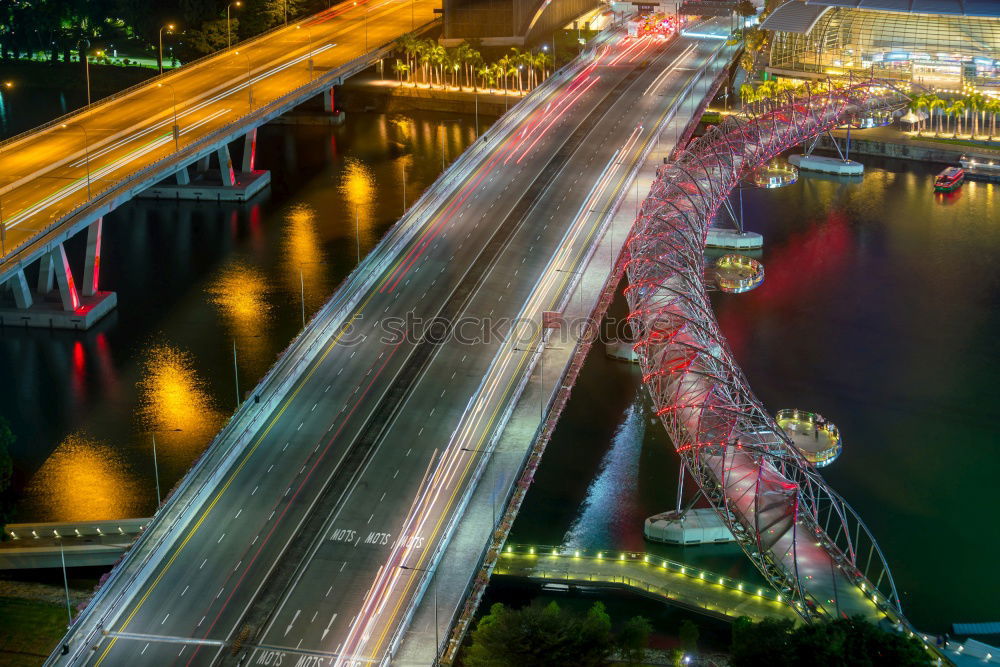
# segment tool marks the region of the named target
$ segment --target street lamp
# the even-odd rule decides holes
[[[424,572],[432,577],[434,588],[434,615],[435,637],[435,656],[432,665],[439,665],[438,659],[440,650],[439,623],[438,620],[438,581],[436,577],[436,569],[430,570],[423,568],[407,566],[402,564],[398,566],[404,570]]]
[[[89,72],[89,57],[87,53],[90,43],[88,39],[82,39],[77,42],[78,51],[81,58],[85,64],[85,77],[86,81],[87,103],[88,107],[91,103],[91,92]]]
[[[258,334],[253,334],[251,335],[233,335],[233,350],[234,372],[234,379],[236,394],[236,409],[238,410],[241,404],[241,397],[239,389],[237,358],[237,353],[236,338],[259,338],[262,336]]]
[[[169,87],[172,93],[173,107],[173,124],[172,133],[174,138],[175,148],[175,152],[179,151],[179,128],[177,112],[176,92],[173,85],[170,83],[162,82],[157,84],[157,87],[161,87],[165,85]]]
[[[301,309],[302,325],[304,329],[306,324],[305,313],[304,281],[304,275],[301,267],[305,265],[326,264],[328,263],[325,261],[311,261],[307,262],[298,262],[300,279]]]
[[[313,53],[313,37],[312,30],[308,27],[306,27],[308,38],[309,47],[307,65],[308,66],[309,80],[311,81],[313,77],[314,64]],[[302,28],[302,25],[296,25],[295,27],[297,30]]]
[[[162,500],[161,490],[158,473],[158,464],[155,434],[158,431],[150,431],[149,433],[151,437],[155,481],[157,497],[157,507],[159,508]],[[174,429],[168,429],[158,432],[182,432],[181,428],[176,428]]]
[[[559,351],[566,349],[559,347],[547,347],[542,340],[540,347],[534,349],[513,347],[513,350],[521,352],[533,352],[538,354],[539,364],[539,390],[540,412],[540,420],[544,422],[545,409],[544,390],[544,353],[546,350]]]
[[[92,198],[91,189],[91,177],[89,163],[89,136],[85,127],[82,124],[78,123],[64,123],[59,126],[63,129],[67,129],[71,125],[80,129],[84,133],[85,147],[85,160],[87,179],[87,187],[88,199]]]
[[[251,72],[252,68],[250,57],[245,51],[242,55],[246,58],[247,62],[247,67],[248,81],[247,85],[248,89],[248,101],[250,112],[253,108],[252,74]],[[233,52],[236,56],[241,54],[238,50]]]
[[[169,35],[174,29],[174,24],[168,24],[159,29],[158,37],[159,41],[159,74],[163,74],[163,31],[166,29]]]
[[[242,6],[241,0],[235,0],[227,5],[226,9],[227,19],[227,48],[231,48],[231,18],[230,9],[234,6],[238,8]]]
[[[439,127],[441,130],[441,147],[442,173],[446,170],[445,160],[445,155],[446,151],[445,146],[445,135],[444,131],[445,123],[460,123],[462,119],[444,119],[439,122]]]

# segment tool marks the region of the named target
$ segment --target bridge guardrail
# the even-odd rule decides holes
[[[563,560],[584,560],[611,564],[618,563],[640,563],[702,581],[741,593],[776,602],[791,607],[790,600],[783,597],[766,584],[760,583],[756,584],[719,574],[705,568],[697,567],[645,552],[633,551],[573,549],[558,546],[506,544],[501,554],[501,559],[506,556],[522,556],[535,557],[540,559],[548,557]]]
[[[445,645],[441,660],[442,664],[451,664],[455,657],[487,584],[504,542],[512,526],[512,517],[520,507],[555,425],[554,419],[547,417],[537,428],[533,437],[533,446],[527,450],[521,468],[521,476],[509,490],[501,506],[508,509],[499,516],[490,540],[484,546],[479,558],[476,577],[468,584],[465,594],[465,603],[456,609],[451,620],[451,631]],[[585,334],[578,343],[570,364],[563,370],[558,383],[559,390],[549,396],[545,411],[548,416],[555,407],[565,403],[594,336]],[[604,286],[601,299],[593,312],[605,312],[610,303],[611,286],[619,283],[624,273],[627,246],[623,246],[619,259]],[[678,101],[664,119],[657,131],[659,134],[673,118],[684,99],[703,78],[709,67],[717,65],[718,53],[704,67],[701,73],[690,81],[677,97]],[[580,279],[578,275],[568,286],[558,307],[564,309]],[[612,217],[629,191],[624,187],[608,214]],[[609,38],[613,31],[598,36],[595,46]],[[644,161],[640,159],[630,175],[635,178]],[[581,58],[580,63],[586,63],[589,58]],[[645,157],[652,148],[650,144]]]
[[[0,258],[0,278],[13,267],[18,267],[31,260],[32,251],[39,245],[44,250],[70,229],[115,209],[119,203],[115,197],[135,194],[136,190],[128,187],[136,184],[143,189],[151,182],[166,177],[198,159],[199,155],[210,153],[214,146],[231,140],[242,134],[248,126],[258,127],[309,97],[322,92],[336,81],[354,73],[355,68],[366,66],[393,49],[391,43],[380,46],[365,54],[334,68],[258,108],[242,114],[230,123],[196,139],[181,150],[170,153],[139,169],[115,180],[102,180],[106,184],[90,200],[73,209],[54,222],[12,247],[6,255]],[[429,22],[418,29],[423,29],[434,22]]]
[[[0,141],[0,151],[8,146],[28,138],[31,135],[65,122],[74,116],[84,114],[108,103],[119,100],[132,94],[147,86],[155,87],[159,83],[164,83],[172,76],[181,72],[188,73],[194,68],[202,66],[212,59],[240,49],[244,49],[262,41],[285,29],[304,24],[337,8],[335,6],[317,14],[310,15],[288,24],[280,24],[249,38],[195,59],[179,67],[170,69],[135,84],[35,127]],[[441,19],[434,19],[413,28],[410,32],[418,32]]]
[[[434,184],[424,192],[405,214],[376,245],[357,269],[337,287],[332,296],[293,340],[257,385],[261,398],[267,397],[249,418],[247,404],[234,414],[167,497],[154,516],[154,520],[140,539],[153,541],[140,563],[137,555],[144,545],[137,542],[112,571],[112,576],[88,603],[88,608],[111,605],[116,608],[125,601],[126,588],[111,598],[115,587],[126,587],[151,574],[148,570],[158,555],[172,546],[168,536],[193,518],[186,513],[203,499],[207,489],[228,471],[239,454],[245,451],[248,438],[262,426],[257,421],[260,415],[270,416],[279,397],[284,394],[293,374],[306,358],[305,354],[288,355],[293,348],[304,346],[307,353],[336,328],[347,325],[346,314],[372,285],[379,269],[391,261],[402,246],[414,237],[421,227],[407,222],[421,217],[447,200],[455,174],[464,169],[492,150],[490,142],[478,141],[449,166]],[[552,89],[526,105],[523,97],[488,132],[494,138],[508,136],[531,110],[539,106]],[[71,660],[111,617],[107,610],[70,653]],[[77,617],[63,641],[69,644],[82,618],[82,614]],[[555,73],[535,90],[555,86]],[[163,526],[156,519],[162,516],[175,515],[169,525]],[[45,664],[58,664],[60,656],[52,655]],[[315,323],[327,316],[331,320],[319,328]],[[205,473],[210,464],[216,470],[212,473]],[[187,498],[183,506],[177,505],[182,497]]]

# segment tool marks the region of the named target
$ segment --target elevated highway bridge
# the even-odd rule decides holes
[[[332,110],[332,87],[384,57],[397,37],[435,22],[439,0],[353,0],[206,57],[0,143],[0,296],[5,294],[10,307],[0,310],[0,324],[86,329],[115,305],[115,294],[100,290],[100,252],[103,215],[168,177],[182,187],[209,174],[214,186],[199,196],[206,198],[242,199],[262,187],[269,175],[254,168],[255,129],[314,96],[323,95],[327,110]],[[83,274],[74,278],[63,242],[86,229],[87,241]],[[242,164],[230,158],[229,143],[243,139]],[[25,270],[38,263],[37,281],[30,285]]]
[[[714,79],[734,52],[722,39],[631,40],[613,30],[599,37],[595,48],[553,76],[509,112],[444,173],[375,248],[287,350],[185,478],[76,623],[49,664],[273,664],[274,655],[336,665],[394,662],[416,609],[434,579],[447,573],[469,582],[479,567],[474,557],[439,575],[436,569],[493,454],[495,444],[548,339],[539,325],[543,313],[563,310],[610,217],[629,192],[637,169],[658,145],[662,128],[702,78]],[[463,588],[443,594],[433,641],[415,651],[412,664],[430,664],[440,652],[452,617],[464,598]],[[544,368],[538,379],[559,384],[559,369]],[[502,465],[517,471],[523,460],[508,456]]]

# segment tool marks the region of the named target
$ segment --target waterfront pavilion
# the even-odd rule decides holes
[[[774,9],[761,26],[773,32],[767,70],[775,75],[799,78],[817,78],[855,73],[908,81],[932,88],[955,89],[964,86],[1000,90],[1000,3],[996,0],[790,0]]]

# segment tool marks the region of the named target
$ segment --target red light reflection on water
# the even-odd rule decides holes
[[[793,311],[801,301],[813,298],[816,286],[830,280],[842,270],[853,249],[852,236],[847,217],[842,211],[830,210],[824,223],[814,225],[805,231],[791,235],[784,244],[771,249],[764,259],[765,273],[764,283],[757,290],[727,298],[740,299],[739,307],[720,306],[717,315],[720,326],[736,358],[743,358],[750,344],[750,338],[761,313],[782,314],[782,310]]]

